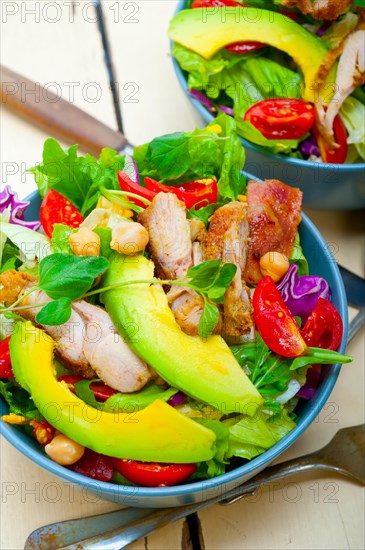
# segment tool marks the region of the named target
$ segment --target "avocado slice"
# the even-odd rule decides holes
[[[250,8],[205,8],[182,10],[171,20],[168,33],[170,39],[197,53],[206,59],[210,59],[214,54],[228,44],[241,41],[259,41],[280,49],[290,55],[302,71],[305,82],[304,99],[311,102],[318,100],[318,88],[316,80],[319,69],[329,48],[325,44],[323,40],[308,31],[300,25],[284,15],[264,9]]]
[[[144,461],[176,463],[192,463],[209,460],[214,456],[216,436],[213,431],[184,416],[163,401],[158,399],[142,410],[132,413],[107,413],[90,407],[70,391],[66,383],[57,380],[53,362],[54,342],[45,332],[35,327],[29,321],[18,323],[10,341],[10,352],[15,379],[31,396],[43,416],[59,431],[83,445],[99,453],[118,458],[125,458]]]
[[[114,323],[135,353],[155,369],[159,375],[171,385],[183,391],[192,397],[208,404],[226,414],[233,412],[254,415],[263,401],[262,397],[241,368],[229,348],[220,336],[211,336],[206,339],[189,336],[182,331],[176,322],[163,289],[158,285],[137,284],[109,289],[102,296],[107,310]],[[128,257],[116,253],[109,257],[110,266],[103,282],[105,286],[122,284],[131,281],[150,280],[154,274],[154,263],[141,255]]]

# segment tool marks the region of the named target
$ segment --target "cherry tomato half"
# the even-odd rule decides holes
[[[66,225],[72,228],[78,228],[84,219],[76,207],[65,197],[53,189],[50,189],[43,199],[40,209],[40,220],[43,228],[48,237],[52,236],[54,224],[58,223]]]
[[[127,479],[138,485],[149,487],[170,486],[178,484],[187,479],[197,470],[197,464],[164,464],[149,462],[142,462],[138,461],[112,458],[113,466]]]
[[[200,203],[202,207],[209,203],[216,203],[218,195],[217,183],[215,178],[206,179],[204,182],[194,181],[176,186],[168,186],[154,180],[146,176],[145,181],[146,188],[156,194],[160,192],[170,193],[174,193],[180,200],[184,202],[187,208],[190,208]]]
[[[299,99],[283,98],[277,98],[260,101],[248,109],[245,114],[244,119],[247,120],[268,139],[298,139],[305,135],[310,129],[314,122],[314,108],[312,104]]]
[[[335,141],[338,145],[337,148],[330,150],[326,142],[321,135],[315,123],[313,126],[313,134],[316,139],[321,155],[323,162],[328,163],[332,163],[343,164],[346,159],[348,151],[347,134],[346,128],[340,116],[338,115],[334,118],[333,129]]]
[[[12,370],[9,345],[10,339],[10,335],[0,342],[0,378],[14,378],[14,374]]]
[[[304,354],[307,350],[307,346],[301,334],[299,326],[284,301],[273,280],[270,276],[265,276],[259,282],[255,290],[252,301],[254,313],[254,319],[257,329],[267,346],[273,351],[285,357],[296,357]]]
[[[343,323],[340,315],[335,306],[330,302],[324,298],[320,297],[317,302],[316,306],[310,314],[301,332],[303,338],[307,345],[313,347],[318,347],[336,351],[340,345],[343,333]]]

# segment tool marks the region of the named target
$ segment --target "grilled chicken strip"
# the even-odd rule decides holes
[[[253,327],[251,302],[248,288],[242,278],[242,273],[246,265],[249,235],[249,227],[247,219],[247,203],[234,201],[217,209],[210,220],[210,225],[204,241],[204,255],[206,260],[220,258],[225,262],[233,263],[238,267],[235,276],[226,292],[223,307],[223,318],[222,335],[230,342],[240,341],[244,335],[250,335]]]
[[[357,30],[349,35],[345,41],[343,51],[339,61],[336,78],[335,89],[336,89],[335,100],[329,103],[327,111],[324,108],[323,104],[319,102],[316,106],[316,113],[317,125],[322,135],[331,149],[339,148],[334,138],[333,127],[334,120],[345,100],[357,87],[365,83],[365,30]]]
[[[88,379],[98,377],[111,387],[121,392],[126,393],[138,391],[152,378],[152,374],[148,366],[134,354],[127,344],[118,333],[106,311],[85,301],[81,300],[73,303],[71,317],[66,323],[56,326],[44,326],[45,331],[56,341],[56,353],[65,366],[72,369],[76,373]],[[19,296],[33,287],[35,282],[33,277],[30,281],[26,274],[11,270],[0,275],[1,290],[0,300],[8,304]],[[31,305],[41,303],[47,303],[52,300],[41,290],[37,290],[24,298],[20,305]],[[20,310],[23,317],[33,321],[40,308],[32,308]],[[13,286],[19,290],[18,295],[14,297]]]
[[[159,193],[154,198],[151,205],[139,214],[138,220],[149,231],[149,250],[154,261],[158,275],[174,280],[185,276],[189,268],[193,266],[193,250],[192,241],[202,234],[204,225],[197,220],[187,220],[185,205],[173,193]],[[199,322],[204,306],[204,301],[195,291],[181,287],[172,287],[167,295],[170,306],[177,322],[182,330],[189,335],[197,335]]]
[[[192,265],[192,251],[190,227],[186,215],[185,205],[172,193],[159,193],[153,199],[151,205],[138,215],[138,220],[147,230],[149,234],[149,244],[148,248],[155,264],[158,275],[170,279],[177,279],[183,277]]]
[[[277,180],[266,180],[262,183],[253,180],[248,183],[247,193],[248,207],[248,220],[250,228],[250,237],[249,250],[246,267],[243,275],[246,282],[256,284],[262,279],[259,263],[260,257],[270,251],[276,251],[291,257],[297,232],[301,217],[302,192],[297,188],[290,187]]]
[[[280,3],[287,8],[298,8],[302,13],[311,15],[315,19],[333,21],[352,4],[352,0],[284,0]]]

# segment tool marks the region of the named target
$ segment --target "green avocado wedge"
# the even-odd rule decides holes
[[[18,323],[10,341],[10,350],[13,369],[16,381],[30,394],[41,414],[59,431],[81,444],[99,453],[118,458],[124,458],[152,462],[183,463],[193,463],[209,460],[214,456],[216,436],[213,431],[184,416],[163,401],[158,399],[143,409],[134,413],[107,413],[89,406],[70,391],[66,383],[57,380],[53,362],[54,342],[45,332],[35,327],[28,321]]]
[[[318,87],[316,83],[318,72],[328,50],[324,41],[300,25],[284,15],[264,9],[232,7],[226,8],[208,8],[182,10],[171,20],[168,33],[170,39],[195,52],[204,58],[209,59],[222,48],[231,43],[243,41],[259,41],[279,49],[291,56],[303,73],[305,84],[303,99],[313,102],[318,101]],[[326,94],[330,95],[329,87]]]
[[[103,293],[102,298],[109,314],[117,328],[137,355],[154,368],[161,377],[174,387],[180,389],[190,396],[214,407],[225,414],[234,412],[253,416],[264,400],[241,368],[229,348],[220,336],[211,336],[204,340],[198,336],[194,337],[186,334],[180,329],[168,304],[167,298],[161,286],[143,283],[114,288]],[[109,257],[110,266],[103,282],[104,286],[123,284],[129,281],[151,280],[154,273],[154,263],[141,255],[128,257],[116,253]]]

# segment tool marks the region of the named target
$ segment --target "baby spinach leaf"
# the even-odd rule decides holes
[[[66,323],[70,319],[72,311],[71,306],[71,299],[64,297],[53,301],[44,306],[38,313],[35,319],[37,323],[44,325],[57,326]]]

